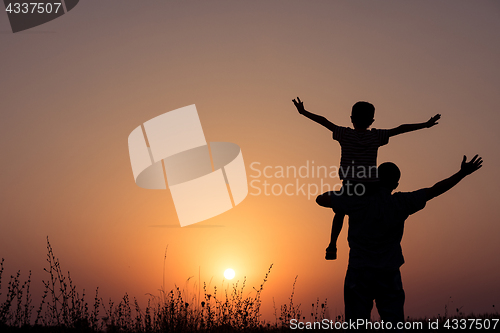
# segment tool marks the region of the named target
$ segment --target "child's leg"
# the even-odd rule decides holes
[[[337,257],[336,252],[337,254],[337,249],[336,245],[338,237],[341,231],[345,214],[342,214],[338,213],[340,214],[335,214],[332,224],[331,237],[329,246],[327,247],[326,252],[325,259],[330,260],[335,260]]]

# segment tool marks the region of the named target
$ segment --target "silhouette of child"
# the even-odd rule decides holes
[[[375,108],[371,103],[361,101],[356,103],[352,108],[351,119],[354,129],[335,125],[324,117],[311,113],[305,109],[302,101],[297,97],[293,102],[299,113],[331,130],[333,139],[339,142],[341,146],[341,158],[339,172],[339,177],[342,181],[342,189],[336,195],[362,195],[366,192],[371,190],[377,180],[377,152],[379,147],[388,143],[389,137],[404,133],[434,126],[442,115],[437,114],[426,122],[414,124],[405,124],[389,130],[372,129],[368,130],[374,121]],[[336,213],[333,220],[330,243],[326,250],[325,260],[333,260],[337,258],[337,240],[342,228],[345,214]]]

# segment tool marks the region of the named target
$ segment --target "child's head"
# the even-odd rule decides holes
[[[375,110],[374,106],[370,103],[361,101],[354,104],[352,108],[351,120],[353,124],[356,129],[367,129],[374,121],[374,114]]]

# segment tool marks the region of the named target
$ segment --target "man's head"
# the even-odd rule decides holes
[[[374,121],[374,114],[375,110],[374,106],[370,103],[361,101],[354,104],[352,108],[351,119],[355,129],[367,129]]]
[[[381,186],[388,188],[392,190],[396,189],[398,186],[401,173],[398,167],[394,163],[390,162],[386,162],[381,164],[378,168],[378,176]]]

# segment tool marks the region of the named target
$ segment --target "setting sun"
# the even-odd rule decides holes
[[[235,271],[233,269],[229,268],[224,271],[224,277],[229,280],[233,279],[235,276]]]

